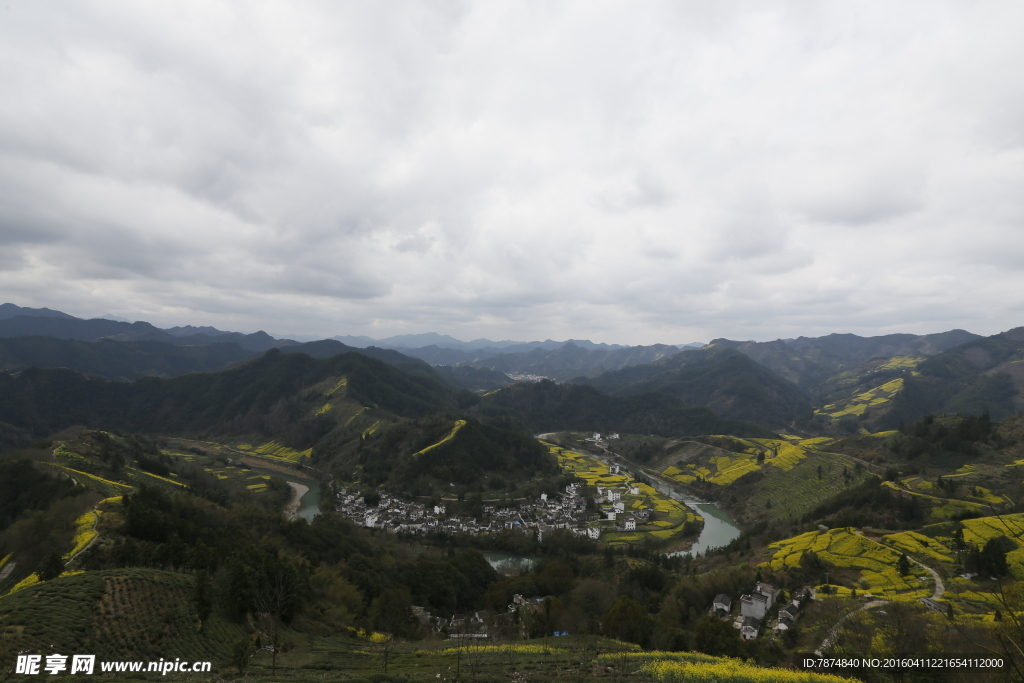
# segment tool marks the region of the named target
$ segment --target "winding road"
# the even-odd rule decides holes
[[[887,600],[873,600],[866,603],[857,609],[850,612],[843,616],[828,632],[818,648],[814,651],[816,655],[821,656],[823,651],[833,645],[842,624],[847,619],[861,611],[887,604]],[[935,583],[933,593],[930,599],[937,600],[941,598],[945,591],[944,584],[941,578],[936,571],[927,566],[915,559],[908,556],[910,560],[931,574]],[[921,598],[922,602],[928,599]]]

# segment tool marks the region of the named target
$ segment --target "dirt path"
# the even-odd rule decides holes
[[[836,637],[843,622],[855,614],[863,610],[879,606],[888,603],[884,600],[872,600],[859,608],[850,612],[845,615],[831,628],[823,641],[815,651],[815,654],[820,656],[823,650],[829,647],[833,644]],[[943,595],[945,590],[943,581],[937,572],[915,559],[908,556],[908,559],[921,567],[932,575],[935,585],[931,599],[936,600],[940,599]]]
[[[0,571],[0,582],[3,582],[10,575],[13,570],[17,566],[17,562],[9,561]]]
[[[823,651],[833,645],[842,624],[848,619],[859,612],[868,609],[874,608],[888,603],[884,600],[873,600],[866,603],[859,608],[848,613],[841,618],[828,632],[825,638],[814,652],[816,655],[821,656]]]
[[[836,453],[818,449],[822,453],[835,456],[848,458],[856,462],[865,466],[869,472],[876,470],[884,473],[885,467],[851,455],[843,453]]]
[[[927,571],[932,575],[935,582],[935,586],[932,597],[933,600],[937,600],[941,598],[944,593],[944,585],[938,573],[929,567],[918,561],[908,556],[908,559],[917,564]]]

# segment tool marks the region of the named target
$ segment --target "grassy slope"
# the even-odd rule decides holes
[[[725,506],[740,524],[748,524],[763,519],[798,519],[821,503],[848,487],[856,486],[867,475],[850,456],[819,451],[814,443],[781,440],[755,439],[742,440],[719,438],[714,440],[715,447],[683,444],[679,451],[663,455],[653,470],[664,477],[692,487],[702,495],[713,498]],[[757,463],[760,452],[766,454],[763,463]]]
[[[934,521],[941,521],[966,511],[986,515],[1009,508],[1024,497],[1024,417],[1004,421],[997,426],[995,434],[987,441],[957,442],[951,451],[943,448],[941,440],[935,442],[936,450],[913,456],[907,449],[917,441],[912,435],[894,431],[851,437],[836,441],[824,447],[877,463],[876,474],[890,468],[900,474],[895,481],[885,484],[894,490],[915,497],[924,507]],[[942,425],[951,434],[955,434],[959,418],[937,418],[932,429]],[[939,487],[939,478],[945,482],[946,486]],[[968,445],[974,452],[964,450]]]

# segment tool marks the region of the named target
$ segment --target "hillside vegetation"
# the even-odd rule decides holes
[[[712,345],[701,349],[684,351],[657,362],[633,366],[601,375],[589,381],[591,385],[617,395],[630,395],[657,392],[677,397],[690,405],[706,406],[723,417],[759,423],[769,428],[782,429],[811,410],[811,403],[802,390],[739,352],[723,346]]]
[[[480,414],[510,416],[534,432],[569,430],[616,431],[667,436],[719,433],[769,437],[773,435],[770,430],[752,423],[722,418],[708,408],[691,406],[676,397],[654,392],[627,396],[611,396],[593,387],[575,384],[560,385],[550,381],[523,383],[485,394],[478,410]]]
[[[836,375],[878,358],[890,358],[898,356],[922,357],[935,355],[980,336],[963,330],[952,330],[947,332],[927,335],[895,334],[872,337],[862,337],[852,334],[832,334],[815,338],[802,337],[770,342],[745,342],[717,339],[711,342],[736,349],[798,386],[809,391]]]
[[[225,342],[186,346],[157,341],[132,341],[122,342],[104,339],[96,341],[64,340],[41,336],[0,338],[0,370],[15,372],[33,367],[44,368],[67,368],[84,374],[124,381],[146,376],[171,377],[194,372],[209,372],[250,359],[259,353],[234,344]]]

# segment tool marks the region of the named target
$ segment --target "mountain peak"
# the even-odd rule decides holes
[[[0,305],[0,319],[12,318],[18,316],[49,317],[55,318],[76,319],[76,317],[62,312],[46,308],[39,308],[21,307],[11,303],[4,303]]]

